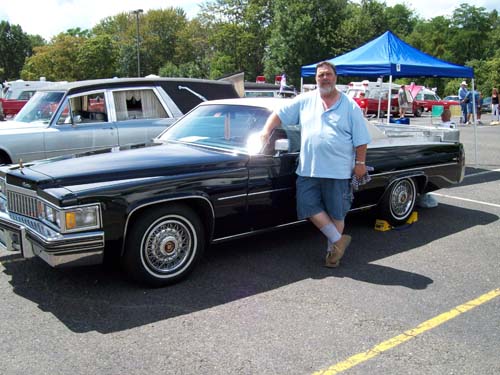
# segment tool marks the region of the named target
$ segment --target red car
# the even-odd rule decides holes
[[[449,100],[443,100],[433,91],[422,86],[414,86],[412,92],[414,99],[414,115],[419,118],[423,112],[432,112],[432,107],[436,105],[443,106],[444,109],[449,109],[451,105],[460,105],[459,101]]]
[[[364,111],[365,115],[375,115],[379,114],[380,117],[384,117],[387,115],[388,107],[388,102],[387,98],[388,94],[388,90],[379,88],[373,89],[368,92],[368,96],[363,98],[358,96],[353,98],[358,104],[363,111]],[[399,89],[396,85],[395,87],[391,89],[391,104],[390,111],[391,115],[395,116],[399,116],[398,93]],[[407,112],[415,113],[417,108],[414,100],[412,103],[412,109]]]

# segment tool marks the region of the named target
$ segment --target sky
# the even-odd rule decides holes
[[[0,0],[0,21],[4,20],[12,24],[20,25],[25,33],[36,35],[40,35],[47,40],[60,33],[72,28],[90,29],[105,18],[123,12],[128,12],[140,8],[146,12],[151,9],[160,9],[170,7],[182,7],[189,18],[195,17],[199,9],[199,5],[205,0],[67,0]],[[478,7],[484,7],[488,12],[496,8],[500,13],[500,0],[494,0],[385,0],[387,6],[392,6],[398,3],[404,3],[412,10],[418,13],[421,17],[428,19],[438,16],[450,16],[455,8],[464,3]]]

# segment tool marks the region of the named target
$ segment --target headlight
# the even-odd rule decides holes
[[[78,230],[89,229],[98,227],[99,223],[99,206],[88,206],[86,207],[78,208],[70,210],[64,211],[65,223],[65,230],[69,231]]]
[[[6,183],[4,178],[0,178],[0,195],[1,195],[5,196],[6,192]]]
[[[63,233],[68,232],[74,232],[98,228],[100,225],[100,213],[98,205],[94,205],[64,209],[57,208],[44,202],[39,200],[38,203],[38,215],[39,219],[56,228]]]

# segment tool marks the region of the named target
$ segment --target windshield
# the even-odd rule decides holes
[[[163,141],[175,141],[191,143],[247,152],[247,142],[251,134],[256,134],[261,130],[271,112],[269,109],[260,107],[241,105],[214,104],[212,105],[203,105],[198,107],[189,113],[170,128],[160,135],[159,139]]]
[[[37,122],[49,123],[52,116],[59,106],[59,104],[64,95],[64,92],[39,92],[41,91],[35,93],[33,97],[28,101],[15,118],[16,121],[28,123]]]

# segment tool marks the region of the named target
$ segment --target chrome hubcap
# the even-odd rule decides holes
[[[156,273],[171,273],[183,267],[192,253],[192,233],[189,229],[189,227],[179,220],[169,219],[158,223],[150,228],[143,240],[143,254],[145,262],[152,271]]]

